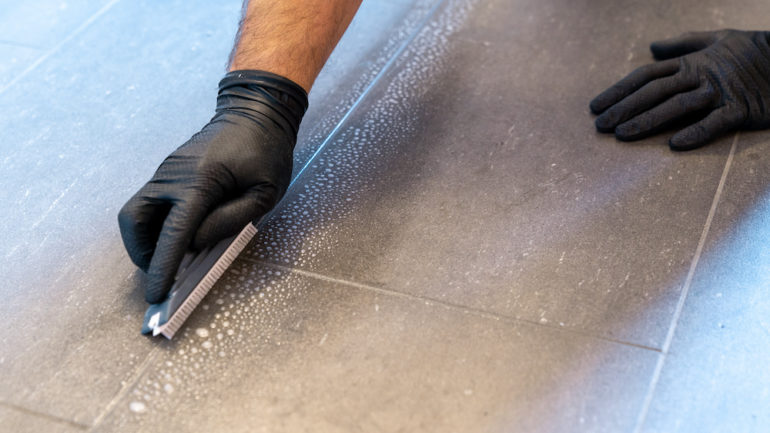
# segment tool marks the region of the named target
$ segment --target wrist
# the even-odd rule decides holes
[[[224,109],[236,109],[243,114],[258,121],[269,119],[295,138],[302,118],[308,107],[308,100],[307,93],[300,85],[285,77],[270,72],[257,70],[236,70],[227,73],[219,83],[217,111]]]

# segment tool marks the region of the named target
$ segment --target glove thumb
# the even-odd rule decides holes
[[[682,56],[704,49],[718,40],[721,35],[719,32],[689,32],[673,38],[661,41],[653,42],[650,47],[654,57],[658,60],[664,60]]]
[[[221,240],[238,234],[247,223],[255,222],[272,209],[278,200],[276,188],[271,185],[259,185],[251,188],[241,196],[226,202],[213,209],[205,218],[196,232],[193,242],[193,247],[198,250],[213,245]]]

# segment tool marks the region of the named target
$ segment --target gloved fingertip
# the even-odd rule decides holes
[[[638,139],[639,133],[639,127],[636,123],[632,122],[627,122],[618,126],[615,130],[615,136],[617,140],[624,141],[633,141]]]
[[[675,135],[669,139],[669,146],[671,150],[676,151],[685,151],[695,149],[701,147],[706,143],[701,140],[697,140],[690,137],[686,137]]]
[[[601,100],[597,97],[598,98],[595,98],[590,102],[589,107],[592,113],[598,115],[602,113],[606,108]]]
[[[613,133],[615,130],[615,125],[611,122],[610,122],[606,116],[599,116],[595,121],[595,126],[597,130],[602,133]]]
[[[654,59],[659,60],[665,60],[671,57],[668,51],[664,42],[662,41],[655,41],[650,44],[650,50],[652,54]]]

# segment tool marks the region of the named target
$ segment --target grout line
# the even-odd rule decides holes
[[[308,168],[318,154],[324,149],[327,144],[335,138],[345,122],[379,82],[382,77],[386,74],[396,61],[412,42],[426,27],[428,23],[433,17],[438,9],[447,1],[445,0],[438,0],[434,6],[430,9],[426,15],[416,26],[415,31],[406,38],[402,43],[398,49],[385,64],[353,104],[344,116],[340,120],[337,124],[303,167],[297,174],[295,180],[299,178],[304,171]]]
[[[356,109],[369,94],[374,87],[379,83],[380,79],[384,76],[417,36],[425,29],[429,21],[433,18],[437,11],[447,0],[438,0],[435,5],[431,8],[423,19],[415,26],[415,30],[405,39],[396,51],[383,66],[380,70],[339,121],[332,130],[307,161],[290,183],[284,196],[288,196],[291,189],[299,179],[303,173],[330,142],[335,139],[345,123]],[[272,210],[262,217],[261,221],[264,223],[279,209],[284,201],[280,201]]]
[[[84,430],[89,429],[87,425],[71,420],[46,413],[33,410],[14,404],[2,401],[0,401],[0,406],[26,414],[31,416],[43,418],[57,423],[69,425],[80,430]]]
[[[730,150],[704,226],[678,301],[660,354],[646,395],[634,429],[634,433],[640,433],[648,414],[656,388],[661,376],[663,367],[671,346],[677,326],[681,317],[686,299],[689,293],[696,269],[698,264],[716,212],[732,163],[739,138],[741,132],[736,132]]]
[[[121,389],[105,407],[102,411],[94,420],[89,430],[89,432],[98,427],[101,423],[112,411],[128,392],[137,382],[158,356],[160,346],[156,345],[144,360],[137,368],[131,376],[125,383]]]
[[[660,349],[635,343],[610,338],[589,333],[575,328],[561,327],[545,324],[535,321],[521,318],[506,316],[480,309],[466,306],[432,298],[414,295],[390,289],[381,288],[360,283],[336,278],[303,269],[293,268],[270,262],[246,257],[239,258],[249,262],[270,267],[316,279],[333,283],[397,297],[409,300],[435,304],[481,317],[509,323],[524,324],[568,333],[644,350],[660,353]]]
[[[106,12],[120,0],[112,0],[100,9],[90,17],[82,24],[52,48],[40,57],[23,71],[15,77],[4,86],[0,87],[0,96],[2,94],[36,68],[51,56],[56,53],[59,49],[92,24],[97,19]]]

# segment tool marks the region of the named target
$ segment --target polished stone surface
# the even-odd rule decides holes
[[[415,42],[405,57],[374,92],[367,108],[357,111],[333,147],[322,154],[300,189],[283,201],[281,212],[247,254],[259,259],[550,326],[567,327],[593,335],[660,349],[701,232],[729,149],[730,136],[685,156],[668,151],[661,137],[630,145],[596,133],[585,105],[595,90],[612,82],[607,74],[591,74],[597,63],[625,42],[619,37],[607,41],[613,49],[599,51],[560,42],[567,34],[582,35],[587,20],[572,15],[600,10],[625,16],[631,5],[592,3],[579,10],[558,2],[480,2],[468,12],[446,10]],[[533,33],[538,27],[542,33],[510,40],[506,29],[528,26]],[[615,67],[614,76],[649,59],[627,60]],[[568,63],[577,48],[580,54],[568,72]],[[609,34],[610,28],[600,20],[599,29]],[[554,19],[554,11],[561,11],[568,16]]]
[[[670,153],[663,134],[632,145],[595,132],[587,105],[592,96],[636,67],[649,62],[648,42],[690,29],[767,27],[768,12],[764,1],[502,0],[367,0],[315,85],[296,151],[294,186],[259,236],[173,342],[142,337],[138,332],[144,310],[142,279],[123,251],[115,221],[118,208],[152,173],[158,163],[209,119],[240,11],[240,1],[191,1],[0,2],[0,299],[0,431],[372,431],[677,432],[769,430],[766,362],[768,342],[767,253],[767,133],[740,134],[732,157],[733,135],[695,152]],[[303,172],[303,168],[320,146],[326,146]],[[718,190],[718,206],[708,218]]]
[[[161,425],[169,431],[286,432],[317,431],[329,432],[382,431],[498,432],[519,431],[574,432],[576,427],[585,431],[608,432],[627,431],[631,428],[656,358],[653,352],[529,324],[511,322],[413,298],[321,280],[243,260],[235,264],[174,342],[160,344],[151,365],[95,431],[100,432],[146,431]]]

